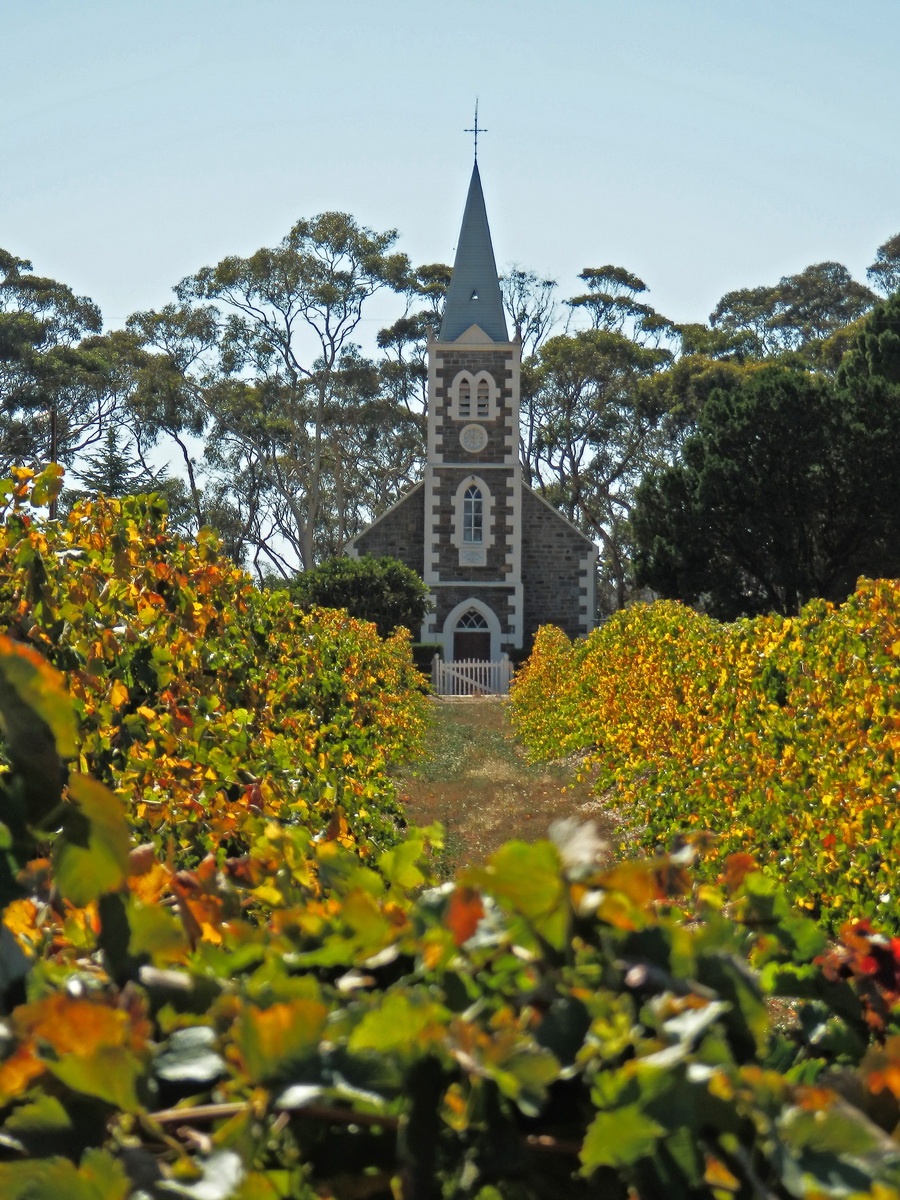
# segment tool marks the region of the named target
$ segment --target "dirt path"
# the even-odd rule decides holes
[[[434,724],[428,736],[426,754],[404,776],[400,794],[410,823],[423,826],[438,820],[445,826],[447,841],[441,868],[448,875],[458,867],[482,861],[511,837],[531,841],[546,836],[549,825],[558,818],[573,816],[594,821],[603,837],[615,840],[615,821],[594,796],[588,782],[576,782],[574,768],[564,764],[530,764],[508,721],[506,703],[495,699],[457,700],[433,700]]]

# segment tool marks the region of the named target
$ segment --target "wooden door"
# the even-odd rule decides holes
[[[465,630],[458,630],[454,632],[453,645],[453,661],[472,659],[490,661],[491,649],[491,636],[489,631]]]

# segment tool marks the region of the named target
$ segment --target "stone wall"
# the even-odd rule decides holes
[[[398,559],[421,576],[424,568],[424,485],[419,483],[389,510],[353,539],[348,547],[348,553],[361,555],[388,556]]]
[[[527,649],[540,625],[555,624],[570,636],[583,636],[594,623],[594,596],[593,563],[589,574],[586,570],[586,557],[596,550],[593,544],[539,497],[528,486],[523,485],[522,579],[524,591],[524,641]]]

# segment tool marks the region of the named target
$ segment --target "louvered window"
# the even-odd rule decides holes
[[[464,379],[460,381],[458,388],[458,406],[457,410],[460,418],[466,418],[471,416],[471,385],[468,379]]]
[[[476,415],[480,418],[486,418],[490,416],[491,405],[490,402],[490,386],[487,380],[483,378],[479,378],[477,383],[476,406]]]

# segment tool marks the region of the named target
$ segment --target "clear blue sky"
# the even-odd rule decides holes
[[[471,167],[470,125],[476,93],[485,133],[479,155],[498,265],[517,262],[558,278],[563,296],[576,291],[578,270],[612,261],[640,274],[652,288],[648,300],[676,321],[703,319],[726,290],[770,281],[824,259],[838,259],[862,279],[879,243],[900,230],[900,2],[886,0],[559,0],[0,0],[0,245],[96,300],[113,327],[134,310],[163,305],[179,278],[224,256],[276,243],[297,218],[340,208],[374,229],[399,228],[401,246],[416,262],[451,261]]]

